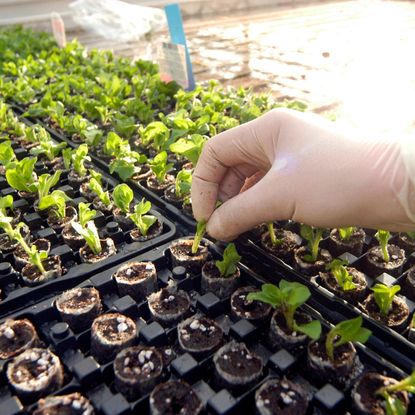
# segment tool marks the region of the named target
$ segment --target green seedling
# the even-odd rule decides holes
[[[339,259],[334,259],[331,263],[326,266],[326,269],[330,271],[335,278],[342,291],[351,291],[357,289],[353,281],[353,277],[348,271],[346,267],[347,262]]]
[[[415,242],[415,231],[409,231],[411,232],[406,232],[407,236],[409,237],[412,242]]]
[[[14,152],[14,151],[11,145],[11,141],[7,140],[0,143],[0,164],[4,166],[7,170],[8,168],[12,168],[15,161],[16,163],[17,159]]]
[[[343,321],[339,323],[330,330],[326,336],[325,345],[327,355],[332,362],[335,360],[334,355],[335,349],[346,343],[351,342],[356,342],[365,343],[369,338],[372,332],[369,330],[362,327],[362,318],[363,317],[359,316],[353,319]]]
[[[379,243],[382,251],[383,259],[385,262],[389,262],[390,258],[388,250],[388,242],[391,237],[391,235],[389,231],[383,230],[378,230],[375,236]]]
[[[124,214],[128,214],[130,211],[130,205],[133,200],[134,196],[132,189],[128,185],[123,183],[116,186],[112,193],[112,197],[114,201],[115,206],[119,208]]]
[[[85,166],[85,162],[87,161],[91,161],[91,159],[88,155],[88,145],[84,144],[81,144],[72,154],[72,163],[74,170],[78,175],[78,176],[83,177],[87,174],[87,169]]]
[[[90,190],[94,192],[105,206],[110,206],[111,202],[110,195],[108,191],[105,191],[99,181],[94,178],[91,178],[89,182],[89,186]]]
[[[37,158],[25,158],[14,164],[13,168],[9,168],[6,172],[6,177],[8,184],[16,190],[31,193],[35,192],[37,190],[35,182],[36,176],[34,172],[34,168]]]
[[[77,222],[73,221],[71,222],[72,226],[78,234],[82,236],[93,253],[93,254],[97,255],[102,252],[102,248],[100,240],[97,229],[93,220],[91,220],[84,225],[86,226],[81,226],[81,224]]]
[[[407,411],[406,406],[395,394],[397,392],[407,392],[411,394],[415,394],[415,368],[411,374],[411,375],[407,377],[396,383],[385,386],[381,388],[376,391],[376,395],[380,395],[385,399],[386,409],[386,415],[407,415]]]
[[[282,279],[279,283],[278,287],[272,284],[263,284],[260,292],[248,293],[247,300],[255,300],[270,304],[273,308],[281,310],[285,320],[287,328],[292,332],[297,331],[305,334],[315,341],[321,336],[321,323],[316,320],[300,325],[295,320],[295,314],[298,308],[304,304],[308,300],[311,295],[310,291],[305,285],[295,282],[290,282]]]
[[[271,221],[272,222],[268,222],[267,225],[269,235],[271,243],[274,246],[278,246],[282,244],[283,240],[276,237],[276,235],[274,227],[274,223]]]
[[[7,211],[8,209],[12,211],[13,211],[13,202],[14,204],[13,196],[11,195],[7,195],[3,197],[0,197],[0,214],[3,216],[7,216]]]
[[[193,255],[197,253],[200,243],[206,231],[207,222],[206,220],[202,220],[197,223],[196,231],[193,242],[192,246],[191,251]]]
[[[176,176],[175,185],[175,191],[176,197],[180,198],[181,199],[185,197],[190,194],[192,179],[192,174],[191,170],[183,169],[181,170],[180,170]]]
[[[47,174],[43,174],[39,177],[37,182],[35,183],[37,190],[39,203],[48,195],[49,195],[51,188],[57,185],[59,181],[61,174],[61,170],[57,170],[53,175]]]
[[[134,208],[134,213],[129,214],[128,217],[133,221],[135,225],[140,231],[141,235],[146,236],[149,230],[153,224],[157,222],[157,218],[152,215],[145,215],[150,211],[151,207],[151,202],[144,199],[142,199],[140,203],[136,204]]]
[[[302,223],[300,232],[303,239],[307,240],[307,246],[309,253],[303,256],[303,259],[308,262],[316,262],[318,257],[319,249],[319,245],[322,239],[323,235],[323,229],[319,228],[316,228]]]
[[[166,179],[167,172],[173,167],[173,163],[168,163],[167,161],[168,157],[166,151],[163,151],[158,154],[151,160],[148,162],[149,166],[156,177],[159,183],[164,183]]]
[[[87,223],[95,218],[96,214],[96,210],[92,209],[89,208],[91,204],[87,203],[81,202],[78,207],[78,217],[80,225],[84,228],[85,228]]]
[[[222,261],[216,260],[215,264],[220,273],[220,276],[225,278],[234,275],[237,269],[237,265],[241,258],[237,251],[234,243],[230,243],[224,251]]]
[[[187,158],[191,162],[194,167],[197,163],[202,151],[203,147],[207,140],[202,135],[198,134],[191,134],[187,139],[181,138],[174,143],[169,146],[171,152],[181,155]]]
[[[45,196],[40,200],[39,205],[39,209],[42,210],[48,209],[52,209],[53,211],[59,219],[64,219],[66,216],[66,202],[71,200],[63,191],[59,190],[55,190],[49,195]]]
[[[390,287],[383,284],[378,283],[370,289],[374,292],[374,298],[382,316],[387,317],[392,307],[393,301],[395,296],[402,288],[398,285],[394,285]]]
[[[62,151],[68,144],[64,142],[58,144],[53,141],[49,136],[41,136],[38,146],[34,147],[30,150],[30,154],[37,156],[44,154],[46,158],[50,161],[54,160],[58,156],[59,156]]]
[[[354,227],[344,227],[342,228],[338,228],[338,232],[341,240],[343,241],[347,241],[350,240],[350,239],[356,230],[358,228]]]

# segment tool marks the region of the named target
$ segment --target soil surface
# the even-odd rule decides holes
[[[199,316],[195,316],[187,320],[183,325],[179,325],[178,330],[178,337],[179,335],[181,345],[186,349],[192,352],[203,351],[212,351],[219,347],[222,341],[223,336],[223,332],[219,325],[214,321],[208,318]]]
[[[101,304],[101,302],[98,290],[92,287],[87,287],[83,288],[76,288],[65,293],[65,297],[59,297],[56,302],[58,309],[66,313],[79,313],[90,310],[93,306],[97,304]]]
[[[21,352],[27,348],[36,346],[38,339],[35,329],[31,322],[25,318],[21,320],[6,320],[0,327],[0,359],[7,359]]]
[[[37,409],[33,413],[33,415],[76,415],[93,414],[94,409],[88,400],[79,393],[77,392],[68,395],[58,396],[51,396],[44,399],[39,400]]]
[[[186,312],[190,308],[190,303],[188,297],[185,292],[181,291],[180,290],[174,293],[167,289],[161,289],[160,296],[157,302],[149,300],[153,309],[159,314],[164,314],[166,315]]]
[[[92,325],[92,330],[98,337],[103,338],[110,343],[120,343],[128,340],[136,334],[136,325],[134,321],[130,318],[121,314],[117,313],[112,313],[108,314],[105,314],[96,318]]]
[[[282,241],[278,245],[273,245],[270,238],[269,232],[265,232],[261,237],[261,242],[265,249],[278,257],[285,259],[292,257],[295,249],[301,245],[301,238],[296,234],[290,231],[282,229],[275,229],[276,239]]]
[[[353,233],[348,240],[341,239],[338,229],[334,229],[330,232],[329,241],[331,246],[332,254],[338,256],[345,252],[349,252],[358,257],[362,254],[362,250],[365,237],[365,231],[361,228],[357,228]]]
[[[368,265],[373,267],[380,272],[388,272],[392,275],[397,276],[405,260],[405,251],[397,246],[389,244],[387,248],[390,258],[389,262],[384,262],[382,251],[380,246],[376,246],[370,249],[367,256]]]
[[[233,292],[231,299],[231,304],[232,312],[237,316],[241,318],[245,318],[249,320],[256,320],[261,319],[266,317],[270,314],[271,310],[271,306],[262,302],[258,301],[250,301],[246,298],[250,292],[259,292],[255,287],[243,287]]]
[[[135,228],[130,231],[130,235],[132,239],[140,242],[152,239],[158,236],[162,233],[163,227],[163,226],[159,219],[157,219],[157,220],[148,230],[146,236],[142,235],[142,234],[138,228]]]
[[[114,276],[116,280],[120,280],[120,282],[127,282],[131,283],[135,281],[139,282],[150,277],[154,276],[156,272],[155,268],[153,264],[149,262],[131,262],[133,263],[128,263],[124,265],[116,272]]]

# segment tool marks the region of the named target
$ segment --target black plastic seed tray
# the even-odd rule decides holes
[[[164,370],[160,382],[181,379],[189,383],[204,406],[203,413],[216,414],[255,414],[255,391],[269,378],[286,378],[301,386],[309,403],[307,414],[346,414],[350,409],[350,386],[343,388],[337,387],[323,379],[317,379],[307,367],[304,348],[291,351],[271,347],[267,339],[269,320],[254,324],[245,319],[236,319],[230,312],[229,297],[221,300],[210,292],[200,293],[200,275],[190,275],[181,269],[172,269],[169,247],[169,243],[132,259],[139,261],[153,261],[157,271],[157,283],[159,288],[165,287],[170,279],[174,280],[180,289],[187,292],[191,299],[190,315],[198,314],[198,319],[208,317],[224,331],[223,342],[237,341],[245,343],[251,355],[256,354],[264,364],[262,374],[253,384],[238,390],[222,386],[214,375],[212,353],[199,357],[182,351],[178,344],[176,325],[169,327],[154,321],[146,301],[137,303],[129,295],[120,297],[113,275],[119,267],[115,266],[95,275],[82,283],[80,287],[93,287],[98,290],[103,304],[102,313],[118,312],[133,319],[138,329],[138,335],[133,342],[138,345],[154,347],[163,354]],[[32,322],[43,344],[59,357],[63,365],[65,374],[62,387],[52,392],[56,396],[78,391],[89,399],[98,414],[124,415],[138,413],[149,413],[149,393],[144,393],[137,398],[129,399],[125,396],[126,390],[116,387],[114,379],[113,359],[100,365],[91,353],[91,328],[75,333],[61,319],[55,305],[56,298],[52,295],[47,299],[8,317],[15,319],[25,318]],[[7,382],[5,372],[10,364],[10,359],[1,362],[2,374],[0,384],[0,414],[5,415],[15,415],[30,412],[36,408],[36,399],[19,397]],[[402,378],[406,374],[362,345],[357,351],[364,371],[376,371],[397,378]],[[266,280],[241,265],[241,286],[259,286]],[[219,256],[218,248],[205,240],[213,259]],[[319,314],[308,306],[303,309],[314,318],[320,318]],[[72,288],[72,284],[61,284],[60,289]],[[271,277],[277,279],[283,276],[275,271]]]
[[[248,262],[250,267],[254,268],[263,263],[273,264],[279,270],[289,277],[316,288],[320,304],[328,311],[324,315],[329,321],[336,323],[345,318],[351,318],[361,314],[364,319],[366,326],[376,333],[378,339],[382,339],[375,347],[378,353],[382,354],[392,361],[410,370],[415,366],[415,343],[409,340],[409,327],[399,332],[386,326],[372,318],[362,310],[360,303],[355,305],[337,296],[323,285],[319,275],[311,276],[306,275],[297,269],[292,261],[283,260],[268,251],[262,246],[260,237],[261,229],[259,228],[240,237],[238,241],[238,249],[244,253],[243,257]],[[364,273],[369,288],[378,282],[388,285],[402,283],[408,270],[415,264],[413,255],[409,255],[403,269],[404,273],[397,278],[385,273],[378,275],[369,275],[366,271],[366,257],[367,249],[377,244],[373,236],[374,232],[369,230],[366,236],[362,255],[357,257],[350,253],[346,253],[340,256],[341,259],[346,259],[351,266]],[[403,295],[406,290],[402,290],[399,295],[408,306],[411,318],[415,309],[415,302]],[[277,227],[290,230],[299,234],[299,225],[291,223],[280,223]],[[319,246],[325,249],[329,249],[326,237]],[[396,234],[389,243],[396,241]],[[306,244],[302,240],[302,245]]]

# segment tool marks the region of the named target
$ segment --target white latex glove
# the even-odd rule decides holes
[[[415,180],[415,144],[406,144],[401,140],[372,140],[345,133],[337,124],[310,113],[304,113],[283,109],[275,109],[255,120],[220,134],[209,140],[205,146],[194,173],[191,193],[194,216],[197,220],[208,219],[207,231],[212,237],[222,240],[229,240],[263,222],[274,220],[292,220],[324,228],[355,226],[396,231],[407,231],[415,229],[415,203],[414,188],[411,178]],[[214,210],[217,199],[225,202],[218,209]]]

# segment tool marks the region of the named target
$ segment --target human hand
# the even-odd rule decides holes
[[[222,240],[229,240],[263,222],[288,219],[321,227],[358,226],[396,231],[407,231],[415,228],[411,207],[415,206],[410,172],[402,156],[402,146],[399,141],[369,140],[344,133],[337,124],[312,114],[276,108],[255,120],[219,134],[207,142],[194,172],[191,194],[194,215],[197,220],[208,219],[207,231],[212,237]],[[225,202],[215,210],[217,200]]]

